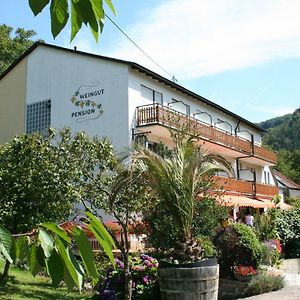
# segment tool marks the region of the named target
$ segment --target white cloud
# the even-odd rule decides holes
[[[230,70],[238,69],[259,64],[273,59],[295,57],[300,57],[300,25],[299,18],[300,0],[243,0],[168,0],[150,10],[145,11],[137,22],[126,30],[133,39],[154,59],[171,73],[176,75],[180,78],[190,79]],[[128,41],[121,38],[114,52],[108,55],[137,62],[153,70],[166,75],[152,63]]]

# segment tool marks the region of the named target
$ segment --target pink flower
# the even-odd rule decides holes
[[[148,267],[150,268],[155,266],[148,260],[144,260],[144,264]]]
[[[147,284],[150,282],[150,279],[148,275],[147,275],[143,277],[143,281],[146,285]]]

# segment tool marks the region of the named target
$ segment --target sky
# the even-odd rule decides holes
[[[6,24],[14,28],[20,27],[38,32],[36,37],[48,43],[70,48],[76,45],[79,50],[136,62],[156,72],[169,79],[173,76],[177,79],[179,84],[253,122],[259,122],[289,113],[300,107],[300,0],[294,0],[142,0],[113,0],[117,13],[116,17],[105,7],[108,15],[154,60],[164,69],[161,69],[143,54],[106,19],[103,33],[97,44],[88,28],[84,28],[70,45],[70,24],[68,24],[58,37],[54,40],[51,34],[49,8],[45,9],[40,15],[34,17],[26,0],[0,1],[0,24]]]

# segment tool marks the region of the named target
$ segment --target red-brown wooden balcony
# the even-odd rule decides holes
[[[241,180],[237,180],[237,179],[218,176],[214,176],[214,178],[216,190],[220,190],[226,192],[230,192],[239,195],[250,195],[260,198],[258,197],[267,198],[272,198],[278,195],[278,188],[275,186],[265,184],[257,183],[251,181]]]
[[[136,112],[136,126],[139,127],[154,125],[162,125],[169,128],[178,128],[179,126],[183,126],[191,132],[198,135],[200,139],[219,146],[228,148],[243,154],[241,155],[236,155],[236,157],[241,156],[248,156],[256,158],[258,161],[261,160],[268,162],[272,164],[276,164],[277,160],[276,154],[265,148],[258,146],[247,140],[218,129],[201,122],[195,118],[184,114],[168,107],[158,104],[151,104],[148,105],[137,107]]]

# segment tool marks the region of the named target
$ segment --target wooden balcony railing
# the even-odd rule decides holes
[[[239,193],[244,194],[252,194],[253,192],[253,186],[252,182],[249,181],[237,180],[233,178],[222,177],[218,176],[214,176],[214,179],[216,184],[216,188],[221,190]]]
[[[207,140],[241,152],[247,155],[252,155],[261,159],[271,162],[275,164],[277,160],[276,154],[264,148],[252,144],[251,142],[240,137],[235,136],[220,130],[201,122],[195,118],[191,117],[165,106],[158,104],[149,105],[137,107],[136,114],[136,123],[137,127],[140,126],[155,124],[161,124],[171,128],[178,128],[180,125],[192,132],[199,135],[201,139]]]
[[[278,195],[279,189],[278,191],[278,187],[270,185],[264,184],[262,184],[256,183],[256,195],[260,195],[265,196],[263,195],[271,196],[275,197],[274,196]]]
[[[216,185],[216,189],[219,189],[223,191],[229,192],[233,192],[239,194],[246,194],[256,196],[274,197],[274,196],[278,195],[278,188],[275,186],[265,184],[255,183],[251,181],[239,180],[232,178],[222,177],[218,176],[214,176],[214,178]]]
[[[254,156],[259,158],[269,160],[267,161],[274,162],[276,165],[277,159],[277,157],[275,153],[265,148],[254,145]]]

